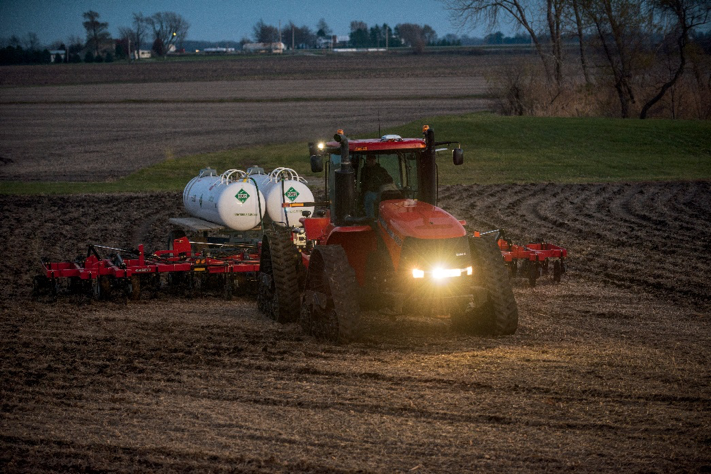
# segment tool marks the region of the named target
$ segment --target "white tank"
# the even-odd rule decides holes
[[[249,177],[253,179],[265,196],[267,213],[270,219],[278,225],[293,227],[301,227],[302,225],[299,221],[305,211],[313,214],[315,207],[283,207],[283,203],[301,203],[314,202],[314,196],[308,187],[307,182],[292,169],[281,167],[275,169],[267,175],[260,168],[249,168]]]
[[[193,216],[237,230],[243,231],[251,229],[258,225],[264,216],[266,209],[264,196],[244,171],[231,169],[218,176],[214,169],[207,168],[200,171],[199,175],[191,180],[184,189],[183,200],[185,209]]]

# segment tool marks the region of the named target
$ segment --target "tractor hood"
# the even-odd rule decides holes
[[[409,237],[420,239],[446,239],[466,236],[466,231],[459,221],[442,209],[427,203],[410,199],[383,201],[380,205],[378,223],[390,236],[393,240],[402,242]]]

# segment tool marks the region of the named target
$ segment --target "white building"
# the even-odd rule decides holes
[[[60,55],[61,59],[60,63],[61,62],[66,62],[66,50],[50,50],[49,52],[51,55],[51,61],[52,63],[56,62],[57,56],[58,55]]]
[[[243,47],[243,51],[247,53],[268,53],[281,54],[286,49],[286,45],[282,42],[278,42],[274,43],[246,43]]]

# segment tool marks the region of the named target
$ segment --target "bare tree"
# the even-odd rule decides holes
[[[487,23],[492,30],[502,22],[512,24],[525,30],[530,36],[536,50],[543,64],[547,78],[555,81],[559,86],[562,80],[562,23],[566,6],[566,0],[441,0],[450,12],[453,21],[460,27],[464,27],[468,25],[478,25],[482,20]],[[549,40],[549,53],[544,48],[543,40],[538,33],[544,28],[548,30]]]
[[[405,23],[397,25],[396,28],[400,37],[405,43],[407,45],[411,46],[414,52],[419,53],[423,53],[425,45],[435,40],[437,35],[433,29],[428,25],[421,26],[416,24]]]
[[[645,119],[650,110],[677,82],[685,70],[688,52],[687,47],[690,41],[690,33],[694,28],[707,24],[711,10],[711,2],[700,0],[654,0],[653,5],[654,10],[661,18],[665,18],[672,25],[665,37],[666,48],[660,48],[660,51],[666,52],[667,61],[676,61],[677,66],[669,68],[667,79],[661,85],[657,93],[643,105],[640,115],[640,119]]]
[[[94,50],[95,55],[99,55],[103,47],[111,41],[111,37],[108,31],[108,23],[99,21],[100,16],[96,11],[90,11],[83,13],[83,17],[86,21],[82,22],[86,32],[86,45]]]
[[[649,35],[653,27],[652,17],[646,9],[646,0],[586,0],[585,11],[596,31],[596,38],[593,44],[599,48],[607,72],[618,97],[621,118],[631,117],[632,107],[637,101],[634,79],[639,77],[651,51]]]
[[[585,46],[586,39],[585,34],[586,29],[583,22],[583,17],[580,4],[580,0],[571,0],[572,11],[574,16],[575,30],[575,36],[577,36],[579,44],[579,51],[581,66],[586,84],[591,86],[592,82],[588,68],[588,64]]]
[[[135,43],[135,39],[134,30],[130,27],[119,27],[118,32],[119,30],[119,38],[123,40],[130,40],[132,47]]]
[[[149,25],[146,17],[140,12],[138,13],[133,13],[133,19],[132,24],[133,32],[133,36],[130,41],[133,43],[135,50],[139,51],[146,36]]]
[[[139,51],[145,38],[148,26],[147,19],[142,13],[133,13],[132,27],[120,27],[119,32],[121,39],[126,41],[131,51],[127,51],[127,54],[131,54],[132,51]],[[136,56],[140,59],[140,54]]]
[[[8,40],[8,45],[14,48],[21,47],[22,45],[22,41],[17,35],[13,34]]]
[[[180,45],[186,39],[190,25],[182,16],[174,12],[159,12],[149,17],[145,18],[145,23],[153,29],[154,45],[157,44],[156,40],[160,40],[162,46],[161,50],[164,54],[170,51],[172,46]]]
[[[332,35],[332,31],[330,27],[328,25],[324,18],[321,18],[318,22],[316,28],[317,30],[316,35],[321,38],[328,37]]]
[[[285,38],[287,43],[290,43],[293,48],[305,47],[310,48],[316,45],[316,36],[308,26],[297,27],[291,20],[289,23],[282,28],[282,38]]]
[[[31,32],[27,34],[23,42],[26,50],[29,51],[39,51],[41,48],[41,46],[38,35],[35,33]]]
[[[68,52],[71,56],[71,54],[79,54],[84,47],[84,43],[81,37],[76,35],[71,35],[68,39],[66,43],[68,46]]]
[[[280,34],[278,28],[271,25],[267,25],[260,19],[258,23],[253,27],[254,40],[259,43],[274,43],[279,41]]]

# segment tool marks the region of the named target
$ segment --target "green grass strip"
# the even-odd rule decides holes
[[[711,121],[629,120],[598,118],[565,118],[505,117],[484,113],[459,116],[434,117],[382,131],[409,137],[420,137],[422,123],[434,127],[437,141],[459,140],[465,151],[465,164],[460,167],[453,167],[449,154],[442,153],[438,159],[440,184],[480,184],[548,182],[563,183],[578,183],[677,180],[711,180]],[[312,182],[321,182],[322,177],[310,173],[307,141],[294,143],[235,149],[171,159],[144,169],[118,181],[95,183],[76,183],[0,182],[0,194],[56,194],[108,192],[181,191],[185,185],[202,168],[209,166],[221,172],[231,168],[244,169],[256,164],[268,170],[281,166],[293,168]],[[324,131],[324,137],[310,137],[313,141],[329,137],[332,131]]]

